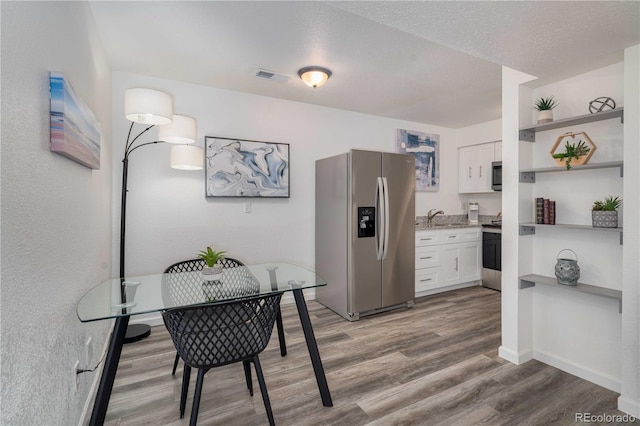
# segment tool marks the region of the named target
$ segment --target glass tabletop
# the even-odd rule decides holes
[[[213,277],[204,275],[199,271],[149,275],[114,279],[101,283],[87,292],[77,304],[77,314],[81,322],[86,322],[161,311],[171,308],[189,306],[208,303],[218,303],[252,296],[291,291],[297,289],[313,288],[326,285],[326,281],[312,270],[286,263],[268,263],[270,264],[250,265],[223,269],[222,275]]]

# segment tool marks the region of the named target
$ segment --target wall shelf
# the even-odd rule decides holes
[[[519,277],[519,288],[521,289],[533,287],[537,284],[539,284],[561,288],[571,291],[575,291],[615,299],[619,301],[619,312],[622,313],[622,291],[586,284],[578,282],[577,286],[559,285],[556,278],[535,274],[528,274]]]
[[[620,168],[620,177],[623,177],[623,161],[615,161],[611,162],[607,162],[595,163],[578,166],[573,166],[569,171],[564,167],[550,167],[540,168],[524,169],[520,170],[519,182],[524,183],[535,183],[535,175],[538,173],[570,173],[576,171],[590,170],[612,168]]]
[[[614,109],[592,114],[587,114],[579,116],[571,117],[537,125],[520,128],[519,133],[519,140],[531,142],[535,142],[535,136],[536,132],[551,130],[566,127],[573,126],[600,121],[619,117],[622,124],[624,121],[623,113],[624,107]]]
[[[624,244],[623,243],[623,227],[614,228],[610,228],[594,227],[590,225],[566,224],[560,224],[558,223],[554,225],[544,224],[539,224],[531,222],[520,223],[519,235],[531,235],[535,234],[535,227],[545,228],[566,229],[584,230],[600,232],[620,232],[620,245]]]

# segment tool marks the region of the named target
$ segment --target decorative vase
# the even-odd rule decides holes
[[[571,286],[575,286],[580,276],[580,269],[578,265],[578,259],[577,255],[573,250],[567,249],[563,249],[558,253],[557,260],[555,267],[555,274],[559,284]],[[574,259],[559,258],[560,254],[565,251],[569,251],[573,253],[576,258]]]
[[[592,227],[614,228],[618,228],[618,211],[592,211]]]
[[[202,268],[201,274],[204,280],[208,281],[212,281],[219,280],[222,278],[223,269],[221,265],[215,265],[212,267],[206,266]]]
[[[553,120],[553,110],[540,110],[538,113],[538,119],[537,124],[541,124],[554,121]]]

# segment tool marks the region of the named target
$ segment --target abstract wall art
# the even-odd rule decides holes
[[[100,125],[91,110],[76,94],[68,80],[64,78],[63,74],[58,72],[50,72],[50,150],[69,158],[91,169],[100,169],[100,161],[101,132]]]
[[[288,198],[290,193],[289,144],[205,136],[205,169],[206,197],[265,197]]]
[[[439,143],[440,135],[421,132],[398,129],[396,139],[396,148],[398,152],[413,155],[416,159],[416,191],[427,191],[434,192],[439,191],[440,178],[439,175],[439,166],[440,162],[439,151]]]

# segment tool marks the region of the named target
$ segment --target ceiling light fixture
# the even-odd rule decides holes
[[[299,78],[300,77],[304,83],[311,87],[316,88],[324,85],[329,78],[333,74],[329,69],[317,66],[310,66],[302,68],[298,71]]]

